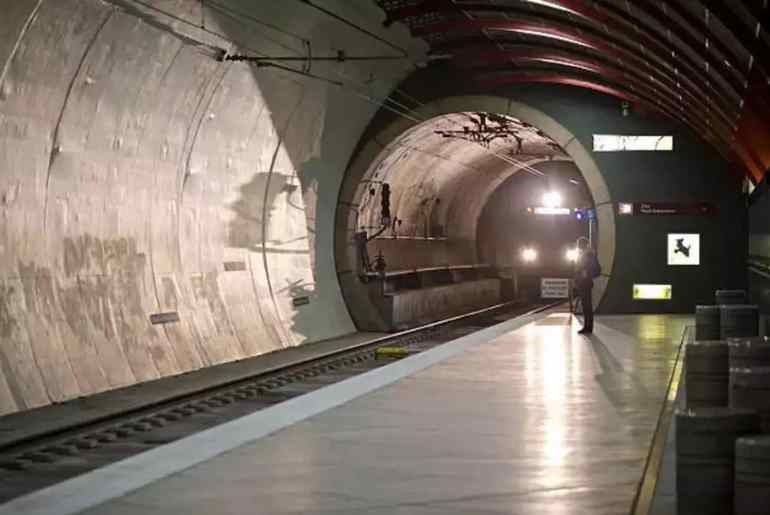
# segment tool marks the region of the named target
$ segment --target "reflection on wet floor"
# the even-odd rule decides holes
[[[228,514],[253,513],[254,505],[271,514],[323,513],[328,514],[376,513],[443,514],[627,514],[635,495],[666,389],[671,367],[687,317],[665,316],[615,316],[598,318],[593,339],[575,334],[579,324],[563,325],[561,314],[477,345],[416,374],[319,415],[88,512],[92,515],[111,513],[138,513],[137,506],[154,514],[207,513],[218,510],[225,498]],[[213,489],[211,477],[219,478]]]

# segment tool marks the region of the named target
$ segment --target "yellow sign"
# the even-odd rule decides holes
[[[672,286],[669,284],[633,284],[633,299],[638,300],[670,300],[672,297]]]

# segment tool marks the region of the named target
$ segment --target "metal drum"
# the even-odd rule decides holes
[[[726,342],[719,340],[714,341],[698,341],[687,344],[685,348],[685,378],[687,406],[691,408],[714,406],[728,406],[729,371],[728,362],[728,346]]]
[[[745,290],[717,290],[715,296],[716,304],[720,305],[724,305],[745,304],[747,300],[747,295]]]
[[[735,495],[734,499],[735,515],[766,515],[770,509],[770,436],[757,436],[740,437],[736,442],[735,461]]]
[[[729,364],[730,368],[770,367],[770,340],[766,337],[751,337],[749,338],[732,338],[728,340],[729,354]]]
[[[758,426],[758,416],[750,410],[736,410],[728,408],[701,408],[693,410],[681,411],[676,412],[677,495],[678,515],[729,515],[733,508],[735,441],[740,436],[756,433]]]
[[[738,337],[751,337],[759,335],[759,313],[758,306],[754,305],[725,305],[720,307],[720,339],[724,339]]]
[[[720,325],[721,313],[720,306],[702,305],[696,305],[696,317],[695,340],[716,340],[720,339]]]
[[[754,367],[750,368],[731,368],[730,373],[729,406],[733,408],[752,409],[759,413],[762,432],[770,433],[770,367]]]

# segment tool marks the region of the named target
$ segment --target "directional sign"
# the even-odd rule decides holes
[[[702,215],[715,215],[717,212],[717,205],[707,202],[684,203],[666,202],[638,202],[634,203],[624,202],[617,203],[618,214],[625,215],[687,215],[691,216]]]

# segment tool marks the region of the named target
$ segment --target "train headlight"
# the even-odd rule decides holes
[[[562,202],[562,196],[557,192],[553,191],[549,191],[543,195],[543,205],[546,207],[553,208],[560,207]]]
[[[530,263],[536,261],[538,256],[537,250],[531,247],[527,247],[521,250],[521,259],[525,262]]]

